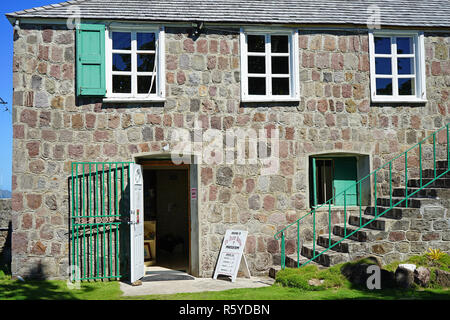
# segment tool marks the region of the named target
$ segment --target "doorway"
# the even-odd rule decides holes
[[[190,170],[189,165],[175,165],[170,161],[147,161],[142,163],[144,180],[144,262],[145,266],[158,266],[190,273],[190,245],[191,241],[190,228]]]

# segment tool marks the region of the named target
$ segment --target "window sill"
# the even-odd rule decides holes
[[[426,103],[429,101],[426,99],[398,99],[380,98],[373,98],[370,100],[374,103]]]
[[[103,99],[103,103],[150,103],[157,102],[161,103],[166,101],[166,98],[151,97],[151,98],[133,98],[113,97],[108,97],[110,98],[105,98]]]
[[[256,98],[242,98],[241,101],[243,103],[262,103],[267,102],[267,103],[286,102],[300,102],[300,98],[295,97],[283,98],[258,98],[254,97]]]

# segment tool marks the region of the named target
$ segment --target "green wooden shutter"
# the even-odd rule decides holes
[[[77,75],[77,95],[82,96],[105,96],[106,92],[105,59],[105,26],[96,24],[81,24],[77,31],[76,48],[77,56],[76,67]]]
[[[344,195],[337,195],[345,190],[346,190],[346,206],[353,206],[357,205],[357,189],[356,185],[354,185],[357,181],[357,169],[356,158],[352,157],[335,157],[334,160],[334,171],[333,184],[336,197],[334,205],[339,206],[344,206]]]

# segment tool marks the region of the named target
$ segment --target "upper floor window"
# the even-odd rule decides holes
[[[264,31],[241,29],[241,87],[242,101],[247,102],[270,101],[288,101],[299,100],[298,56],[298,35],[297,31]]]
[[[371,96],[373,102],[422,102],[426,101],[425,83],[425,69],[424,54],[423,33],[396,31],[395,33],[384,31],[370,31],[369,35],[371,82]]]
[[[164,99],[165,94],[164,73],[164,45],[162,40],[164,33],[162,29],[134,30],[136,29],[116,29],[112,28],[109,32],[109,38],[107,39],[106,62],[106,99],[130,101],[136,100],[151,101]]]

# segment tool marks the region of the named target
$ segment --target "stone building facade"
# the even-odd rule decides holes
[[[170,137],[176,128],[192,128],[197,120],[203,130],[216,129],[224,132],[232,128],[279,129],[279,172],[272,175],[260,176],[261,164],[243,164],[199,165],[198,199],[200,276],[212,276],[224,233],[228,229],[235,228],[249,230],[245,252],[252,274],[266,274],[280,251],[280,242],[273,237],[277,231],[310,211],[311,207],[308,157],[315,154],[344,153],[368,156],[372,171],[449,122],[450,104],[448,97],[450,84],[450,31],[424,31],[427,103],[375,103],[371,102],[369,42],[367,30],[298,30],[299,67],[300,99],[296,102],[241,103],[241,81],[239,28],[228,26],[222,31],[205,29],[198,37],[192,37],[192,28],[165,25],[165,57],[166,101],[158,103],[103,103],[101,98],[76,97],[75,32],[64,25],[22,24],[15,33],[13,71],[14,93],[13,109],[12,246],[12,275],[31,275],[39,270],[49,278],[66,278],[69,261],[69,199],[68,182],[72,161],[134,161],[136,155],[166,153],[174,147]],[[435,218],[441,222],[437,227],[427,222],[426,230],[411,225],[387,234],[379,246],[366,248],[367,252],[381,255],[391,253],[389,260],[419,253],[428,246],[450,251],[448,205]],[[311,224],[306,222],[301,231],[306,237],[311,237]],[[288,240],[287,249],[294,252],[295,240]],[[447,139],[439,134],[439,143],[443,146]],[[343,219],[342,214],[336,213],[336,222]],[[430,154],[430,144],[423,149]],[[407,230],[416,232],[413,238]],[[426,238],[426,232],[436,233]]]

